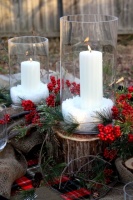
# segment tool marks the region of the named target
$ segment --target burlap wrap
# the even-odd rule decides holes
[[[42,143],[43,142],[42,135],[37,132],[38,131],[34,131],[32,132],[28,135],[25,137],[21,139],[17,140],[12,139],[11,142],[11,143],[15,148],[20,150],[21,152],[26,153],[27,153],[35,146]]]
[[[23,155],[22,154],[17,152],[17,154],[11,144],[7,144],[7,145],[4,150],[0,153],[0,194],[5,197],[10,199],[11,187],[14,181],[22,176],[26,173],[27,165],[27,163]]]
[[[27,162],[24,156],[24,153],[28,153],[31,149],[37,145],[42,143],[42,135],[36,131],[36,129],[30,127],[28,131],[29,134],[25,136],[25,137],[18,140],[15,139],[14,136],[20,133],[13,129],[15,125],[18,124],[24,123],[24,116],[20,119],[12,120],[8,127],[8,134],[10,139],[9,139],[8,143],[2,152],[0,152],[0,195],[1,195],[9,199],[10,199],[11,191],[11,187],[14,181],[19,178],[23,176],[26,172],[27,168]],[[18,110],[10,109],[10,115],[18,113]]]

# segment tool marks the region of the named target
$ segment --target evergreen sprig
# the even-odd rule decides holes
[[[45,105],[39,105],[37,109],[40,115],[40,120],[42,125],[41,126],[40,131],[42,132],[47,130],[53,127],[60,127],[65,131],[68,133],[70,133],[74,132],[79,125],[76,121],[73,121],[75,120],[71,118],[71,117],[70,115],[70,120],[68,121],[64,121],[64,118],[61,111],[61,107],[59,106],[53,107],[49,107]]]
[[[20,190],[18,194],[18,196],[17,194],[14,198],[14,200],[19,200],[17,199],[22,200],[34,200],[37,196],[35,192],[35,191],[34,187],[33,189],[25,190],[27,191],[23,190]]]
[[[16,130],[19,134],[16,135],[15,138],[17,140],[22,138],[27,135],[27,130],[28,130],[27,126],[21,126],[19,125],[15,127],[14,130]]]
[[[59,178],[63,170],[66,165],[66,163],[61,163],[57,164],[52,157],[49,157],[48,159],[41,164],[42,172],[43,172],[44,180],[45,182],[49,182],[49,181],[51,182],[55,180],[55,178]]]
[[[109,109],[105,109],[101,112],[96,111],[98,112],[96,112],[96,117],[94,118],[98,118],[101,123],[105,125],[111,123],[112,123],[112,113]]]

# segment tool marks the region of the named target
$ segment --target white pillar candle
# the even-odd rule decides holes
[[[39,62],[30,60],[31,61],[27,61],[21,62],[21,84],[24,90],[29,91],[37,90],[39,88],[40,82],[40,64]]]
[[[80,68],[80,88],[81,106],[83,108],[92,108],[100,105],[103,97],[103,87],[102,62],[102,53],[98,51],[82,51],[84,52],[80,52],[79,56]]]

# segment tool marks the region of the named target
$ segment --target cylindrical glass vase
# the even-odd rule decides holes
[[[114,99],[114,85],[115,81],[116,61],[117,30],[118,18],[113,16],[97,15],[72,15],[70,16],[65,16],[60,19],[60,39],[61,61],[61,65],[60,69],[61,75],[61,93],[62,111],[65,121],[69,123],[74,122],[78,122],[79,125],[76,131],[79,133],[97,133],[96,125],[100,123],[99,114],[107,114],[107,112],[110,112],[113,105]]]
[[[10,69],[10,93],[13,105],[16,106],[20,105],[22,100],[30,100],[37,104],[41,102],[41,100],[43,100],[48,97],[49,94],[47,86],[48,81],[49,63],[49,44],[48,39],[44,37],[34,36],[21,36],[23,37],[18,37],[12,38],[8,40],[9,65]]]
[[[7,128],[6,113],[7,115],[6,110],[6,106],[4,105],[0,105],[0,152],[4,149],[7,143],[8,138],[7,133]]]
[[[123,189],[124,191],[124,200],[133,200],[133,182],[130,182],[126,184]]]

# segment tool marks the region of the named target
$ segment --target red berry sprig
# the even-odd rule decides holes
[[[46,102],[47,106],[54,107],[55,107],[55,95],[54,94],[50,94],[48,98],[47,96]]]
[[[128,142],[133,143],[133,134],[129,133],[128,136]]]
[[[47,106],[54,107],[57,105],[61,104],[58,102],[56,97],[59,95],[60,89],[60,79],[55,80],[57,79],[53,76],[50,76],[50,82],[51,80],[50,84],[49,82],[47,86],[49,90],[50,95],[48,95],[50,96],[46,98],[46,102]]]
[[[129,86],[128,88],[128,92],[131,93],[133,92],[133,86]]]
[[[112,110],[112,113],[113,119],[118,119],[119,113],[119,111],[117,107],[115,106],[113,106],[111,110]]]
[[[10,115],[9,114],[5,114],[3,119],[0,119],[0,124],[5,124],[9,122],[10,120]]]
[[[47,106],[55,107],[55,106],[60,104],[59,101],[60,100],[56,97],[59,95],[60,89],[60,79],[55,80],[57,79],[53,76],[50,76],[50,84],[49,82],[47,86],[50,94],[48,98],[46,98],[46,102]],[[66,85],[71,93],[75,95],[79,95],[80,93],[80,84],[78,84],[75,82],[71,82],[68,80],[65,81],[65,83],[64,82],[62,79],[62,85],[63,89],[65,84],[66,84]]]
[[[30,100],[23,100],[21,104],[24,110],[25,111],[29,111],[37,109],[36,108],[35,104]]]
[[[108,168],[106,168],[104,169],[105,183],[108,184],[111,182],[111,177],[113,173],[113,170]]]
[[[34,123],[32,124],[36,124],[40,126],[40,117],[36,109],[36,105],[30,100],[23,100],[22,103],[22,107],[23,107],[25,111],[31,111],[29,113],[25,115],[25,120],[27,124]]]
[[[119,126],[113,126],[109,124],[109,125],[104,126],[103,124],[99,124],[98,126],[99,132],[98,137],[103,141],[109,142],[110,143],[114,141],[119,137],[121,136],[121,131]]]
[[[75,95],[80,95],[80,84],[79,84],[75,82],[70,83],[70,81],[68,80],[66,80],[66,84],[69,89],[70,92]]]
[[[105,176],[111,176],[113,172],[113,170],[108,168],[104,169],[104,172]]]
[[[103,154],[104,157],[110,161],[114,160],[116,158],[117,154],[117,150],[113,149],[111,149],[105,148]]]

